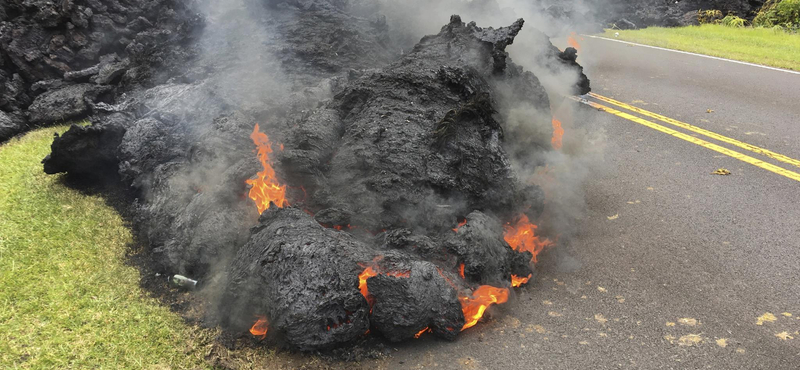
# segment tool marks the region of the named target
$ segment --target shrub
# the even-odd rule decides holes
[[[753,25],[771,28],[775,26],[780,26],[787,29],[796,29],[800,27],[800,0],[768,0],[759,11],[753,21]]]
[[[746,20],[737,16],[733,15],[729,15],[727,16],[721,20],[721,24],[728,27],[741,28],[745,26],[746,24]]]
[[[800,27],[800,0],[784,0],[777,4],[776,9],[777,14],[779,20],[793,28]]]
[[[722,12],[719,10],[698,10],[698,20],[700,24],[719,24],[723,16]]]

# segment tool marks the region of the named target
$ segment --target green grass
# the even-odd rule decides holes
[[[210,366],[203,361],[203,332],[183,323],[181,318],[142,292],[139,286],[139,274],[135,268],[124,264],[124,253],[132,237],[120,216],[99,197],[83,195],[62,185],[58,176],[45,175],[39,162],[48,153],[53,133],[66,131],[67,126],[38,130],[0,147],[0,369],[78,368],[137,369],[197,368]]]
[[[607,30],[602,36],[610,38],[615,38],[614,34],[618,31],[620,40],[685,51],[788,69],[800,70],[800,34],[773,30],[765,28],[740,27],[728,27],[721,25],[703,25],[675,28],[651,27],[639,30]]]

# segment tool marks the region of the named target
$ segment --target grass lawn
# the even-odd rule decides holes
[[[748,62],[800,71],[800,33],[790,33],[763,28],[736,28],[719,25],[703,25],[674,28],[651,27],[639,30],[607,30],[601,36],[615,38],[614,33],[620,32],[617,39],[644,44]]]
[[[204,360],[210,335],[204,330],[185,325],[179,317],[140,290],[138,269],[124,264],[125,247],[133,238],[120,216],[99,197],[83,195],[62,185],[58,176],[45,175],[39,162],[48,153],[54,132],[64,132],[67,126],[39,130],[0,146],[0,288],[0,369],[82,368],[105,368],[158,369],[211,367]]]

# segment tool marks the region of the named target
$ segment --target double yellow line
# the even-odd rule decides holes
[[[800,182],[800,174],[721,146],[656,123],[616,109],[591,101],[574,98],[579,101],[595,108],[670,135],[715,151],[750,164]],[[732,145],[775,160],[795,166],[800,168],[800,161],[772,151],[749,144],[676,120],[596,94],[590,93],[590,97],[616,106],[692,132],[700,134],[712,139]]]

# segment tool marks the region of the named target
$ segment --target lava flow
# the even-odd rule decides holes
[[[515,250],[522,252],[527,251],[533,253],[532,262],[538,262],[537,257],[538,253],[546,247],[550,246],[554,243],[548,239],[541,239],[535,234],[537,226],[531,223],[527,215],[523,214],[517,222],[513,225],[509,224],[504,227],[505,231],[504,236],[505,241]]]
[[[260,339],[265,339],[268,329],[268,322],[266,316],[262,315],[257,315],[258,319],[251,328],[250,332],[253,336],[260,337]]]
[[[369,303],[370,307],[372,307],[374,303],[374,298],[370,296],[368,291],[367,280],[371,277],[377,276],[377,272],[372,266],[368,266],[359,276],[359,289],[361,293]]]
[[[290,205],[286,199],[286,186],[279,183],[269,155],[273,152],[269,139],[267,135],[259,131],[259,126],[257,123],[250,137],[256,145],[258,149],[258,157],[262,165],[263,170],[257,174],[257,178],[246,180],[246,183],[251,186],[249,193],[249,197],[255,202],[260,214],[270,207],[270,203],[274,203],[277,207],[281,208]]]
[[[551,141],[552,147],[557,150],[560,150],[562,146],[562,141],[564,133],[564,129],[562,128],[562,124],[559,120],[554,117],[552,121],[553,129],[553,135]]]
[[[465,323],[461,330],[467,329],[475,325],[482,317],[487,308],[493,304],[501,304],[507,302],[509,295],[509,289],[492,287],[484,284],[474,291],[471,296],[463,296],[459,297],[465,319]]]
[[[521,277],[512,274],[511,277],[512,287],[519,287],[527,283],[530,279],[532,275],[533,274],[530,274],[526,277]]]

